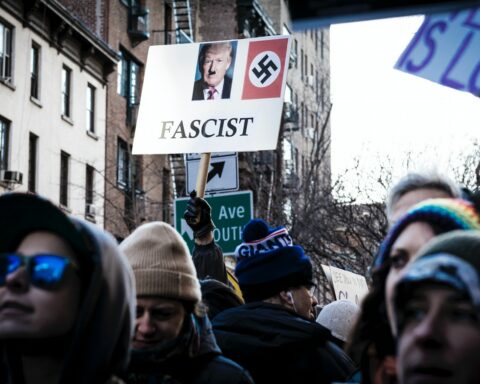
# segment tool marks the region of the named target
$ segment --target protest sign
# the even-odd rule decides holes
[[[348,300],[358,305],[359,305],[364,296],[368,293],[368,288],[365,277],[357,274],[334,267],[322,265],[322,268],[328,280],[332,285],[334,290],[335,296],[337,300]]]
[[[427,16],[420,28],[396,64],[395,68],[461,91],[469,92],[480,97],[480,8],[473,8],[463,11],[458,11],[450,13]]]
[[[133,147],[133,154],[154,154],[270,150],[276,148],[281,119],[290,45],[290,36],[276,36],[263,38],[236,40],[211,43],[152,46],[149,50]]]

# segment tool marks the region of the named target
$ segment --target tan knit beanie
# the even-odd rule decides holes
[[[152,222],[140,226],[121,243],[120,247],[127,257],[135,275],[137,296],[156,296],[198,303],[201,299],[200,285],[197,278],[196,271],[186,243],[178,233],[169,224],[162,222]]]

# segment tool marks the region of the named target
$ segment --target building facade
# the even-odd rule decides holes
[[[283,115],[277,149],[273,151],[266,151],[239,154],[240,162],[240,189],[251,189],[254,194],[255,216],[262,217],[277,223],[285,223],[293,221],[293,212],[305,198],[311,186],[315,184],[315,190],[328,191],[331,182],[330,169],[330,71],[329,48],[329,29],[314,30],[297,33],[292,32],[287,0],[224,0],[212,2],[200,2],[196,16],[197,21],[195,31],[196,41],[203,41],[255,37],[285,34],[292,35],[291,54],[287,82]]]
[[[104,180],[101,176],[105,169],[105,157],[107,76],[113,71],[117,56],[104,42],[70,14],[62,5],[55,1],[11,1],[0,2],[0,191],[12,190],[38,193],[51,199],[67,212],[84,217],[103,226]]]

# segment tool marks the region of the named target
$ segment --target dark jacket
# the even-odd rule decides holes
[[[334,381],[343,381],[354,371],[354,364],[341,349],[329,340],[330,332],[319,324],[303,319],[282,306],[263,302],[254,302],[222,312],[213,320],[213,328],[217,341],[225,356],[229,357],[240,364],[248,370],[257,384],[272,383],[330,383]]]
[[[198,79],[200,80],[195,81],[194,86],[192,98],[192,100],[205,100],[204,97],[203,89],[205,88],[203,79]],[[229,76],[225,75],[224,78],[224,83],[221,98],[224,99],[229,99],[230,97],[232,83],[232,79]]]
[[[213,241],[211,243],[204,245],[195,244],[195,245],[192,257],[197,273],[197,275],[200,280],[207,279],[213,279],[228,285],[227,272],[224,261],[223,253],[220,247]]]
[[[132,271],[126,257],[120,252],[116,241],[113,237],[94,225],[78,219],[71,218],[90,248],[90,254],[82,256],[80,263],[85,266],[85,271],[82,275],[82,301],[74,328],[69,334],[57,338],[30,340],[7,340],[0,347],[3,351],[4,367],[0,367],[0,383],[16,384],[24,382],[20,359],[16,351],[19,344],[25,344],[29,349],[45,355],[56,355],[60,353],[63,358],[63,367],[59,384],[100,384],[121,382],[113,376],[122,374],[127,367],[129,358],[129,349],[134,327],[135,293]],[[8,379],[1,375],[6,374]]]
[[[222,356],[212,331],[210,322],[207,317],[200,318],[191,314],[190,321],[186,321],[186,326],[179,337],[173,341],[159,348],[146,351],[133,351],[131,364],[125,381],[130,384],[201,384],[206,383],[217,384],[249,384],[254,383],[247,371],[231,360]]]

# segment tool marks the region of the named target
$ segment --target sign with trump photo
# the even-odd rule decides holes
[[[152,46],[149,50],[133,147],[133,154],[155,154],[270,150],[276,148],[283,106],[283,97],[289,60],[290,39],[287,35],[273,37],[175,45]]]

